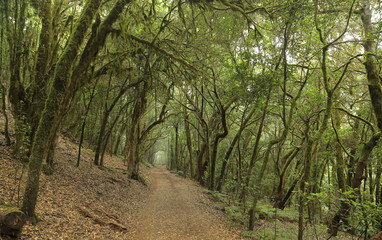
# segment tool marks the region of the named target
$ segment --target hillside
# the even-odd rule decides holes
[[[126,235],[135,220],[135,213],[139,203],[145,200],[145,196],[148,192],[148,188],[141,183],[127,178],[124,173],[122,160],[117,157],[106,157],[105,166],[101,168],[92,166],[92,153],[84,150],[82,162],[79,168],[75,168],[76,154],[76,146],[64,137],[60,137],[56,151],[55,173],[50,176],[42,175],[39,199],[37,206],[37,212],[41,221],[35,226],[28,224],[24,227],[23,233],[20,239],[126,239]],[[27,172],[21,163],[11,158],[10,147],[0,146],[0,169],[1,173],[0,178],[1,185],[0,192],[0,203],[19,205],[23,191]],[[96,218],[105,222],[95,224]],[[118,229],[118,225],[124,226],[128,229]],[[147,170],[142,166],[143,173],[147,175]],[[89,212],[90,216],[86,216],[85,211]]]

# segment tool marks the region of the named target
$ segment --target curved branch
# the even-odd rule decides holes
[[[333,108],[344,112],[350,116],[359,120],[370,126],[373,133],[375,133],[375,129],[373,125],[368,121],[362,118],[351,113],[345,109],[337,107]]]

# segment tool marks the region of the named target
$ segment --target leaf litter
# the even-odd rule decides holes
[[[126,168],[121,157],[105,154],[104,167],[93,166],[93,151],[83,148],[80,168],[75,167],[78,147],[68,137],[60,136],[56,148],[54,173],[50,175],[41,174],[40,189],[36,211],[41,221],[34,225],[28,223],[24,226],[22,234],[18,239],[125,239],[143,240],[150,239],[238,239],[238,229],[234,229],[225,224],[225,217],[223,213],[215,209],[214,204],[195,182],[172,174],[162,168],[149,170],[144,164],[140,167],[142,175],[151,180],[148,187],[140,182],[129,179],[126,174]],[[8,204],[16,206],[21,205],[27,174],[26,165],[12,158],[11,148],[0,144],[0,204]],[[158,192],[158,182],[162,187]]]

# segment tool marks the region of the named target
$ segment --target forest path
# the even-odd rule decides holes
[[[171,173],[163,167],[151,168],[151,193],[138,214],[135,231],[132,235],[132,239],[144,240],[155,239],[220,239],[240,239],[227,225],[221,213],[207,205],[208,200],[200,187],[194,182]]]

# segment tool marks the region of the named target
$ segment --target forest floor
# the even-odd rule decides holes
[[[55,170],[53,175],[41,175],[39,196],[36,210],[41,221],[34,225],[28,223],[24,226],[22,234],[18,239],[101,239],[132,239],[136,240],[157,239],[239,239],[238,229],[226,224],[226,219],[224,213],[216,208],[214,203],[198,184],[190,180],[169,172],[162,167],[150,169],[142,164],[141,169],[141,175],[147,181],[147,185],[127,178],[122,158],[105,156],[105,167],[97,167],[92,165],[93,153],[90,149],[83,149],[80,167],[75,167],[77,155],[77,144],[65,137],[60,136],[58,140],[55,159]],[[13,158],[11,152],[11,148],[6,146],[2,134],[0,134],[0,204],[7,204],[15,206],[20,206],[27,176],[27,165]],[[0,236],[4,240],[9,238]]]

